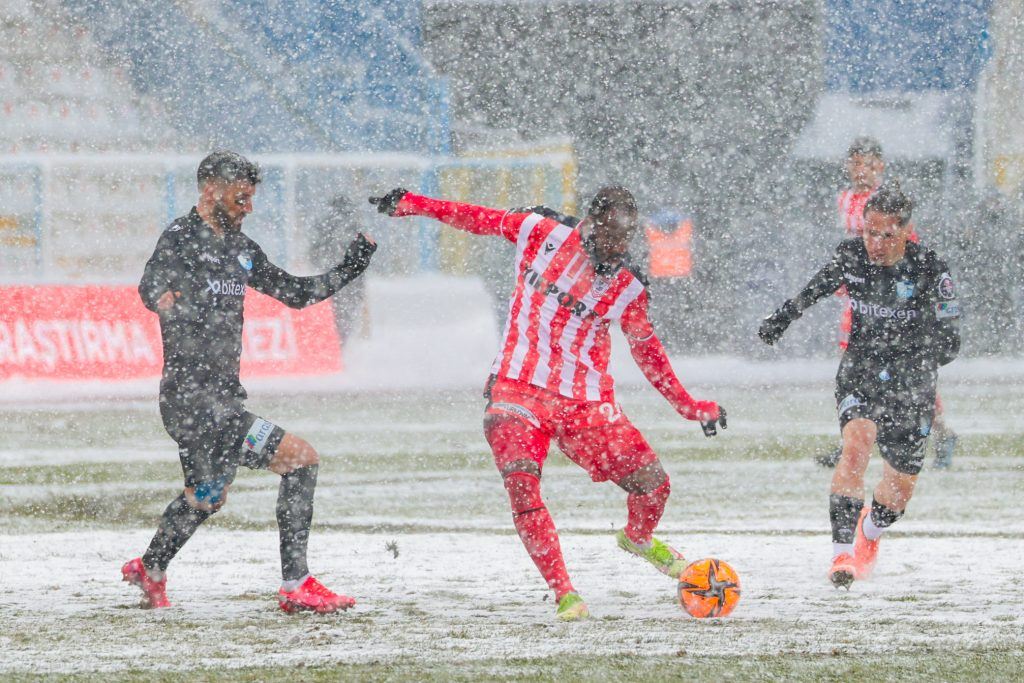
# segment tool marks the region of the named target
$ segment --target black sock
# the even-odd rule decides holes
[[[883,505],[873,498],[871,509],[871,520],[874,525],[880,529],[889,527],[894,523],[903,515],[903,511],[897,511]]]
[[[142,559],[143,564],[147,569],[166,570],[170,562],[203,522],[210,517],[212,513],[197,510],[188,505],[183,493],[169,504],[163,513],[159,527]]]
[[[831,494],[829,498],[830,510],[830,517],[832,529],[832,539],[834,543],[850,544],[854,542],[855,527],[859,516],[864,504],[862,500],[836,494]]]
[[[313,512],[313,502],[318,470],[317,464],[299,468],[282,476],[280,486],[276,511],[279,528],[282,576],[285,581],[299,579],[309,573],[306,560],[308,536],[311,525]]]

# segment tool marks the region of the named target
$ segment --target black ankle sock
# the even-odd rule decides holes
[[[279,529],[282,576],[285,581],[299,579],[309,573],[306,561],[308,536],[312,521],[314,492],[316,485],[318,469],[317,465],[302,467],[282,476],[280,485],[276,512]]]
[[[166,571],[170,562],[204,521],[213,514],[189,507],[183,493],[168,505],[163,514],[158,529],[142,559],[145,568]]]
[[[858,517],[864,504],[862,500],[836,494],[831,494],[829,498],[830,510],[830,518],[832,529],[832,539],[834,543],[852,544],[854,540],[855,529]]]
[[[903,511],[897,511],[883,505],[873,498],[871,509],[871,520],[874,525],[880,529],[889,527],[894,523],[903,515]]]

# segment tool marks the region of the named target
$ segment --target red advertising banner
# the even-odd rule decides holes
[[[135,287],[87,286],[38,286],[34,287],[0,287],[0,380],[14,377],[46,379],[134,379],[159,376],[163,362],[158,317],[143,306]],[[340,371],[341,355],[330,302],[325,302],[300,310],[291,309],[271,298],[249,289],[246,296],[241,372],[243,378],[281,375],[313,375]]]

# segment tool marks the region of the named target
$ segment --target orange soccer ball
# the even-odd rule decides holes
[[[715,558],[706,558],[690,563],[679,577],[678,590],[679,601],[682,608],[692,616],[698,618],[728,616],[739,602],[741,592],[739,576],[730,565]]]

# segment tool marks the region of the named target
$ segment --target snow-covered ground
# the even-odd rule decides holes
[[[962,442],[952,471],[925,470],[908,513],[884,542],[875,580],[836,592],[823,577],[830,556],[826,473],[812,464],[810,455],[833,446],[837,437],[831,381],[835,361],[747,361],[725,358],[676,359],[676,366],[695,395],[717,399],[729,409],[730,427],[720,438],[705,439],[695,424],[681,422],[620,355],[620,402],[660,453],[673,480],[673,494],[659,533],[691,557],[720,556],[739,570],[744,590],[739,608],[727,620],[695,621],[677,608],[673,583],[615,547],[612,531],[624,522],[624,495],[611,484],[596,485],[560,455],[551,455],[543,488],[561,534],[569,568],[596,618],[583,624],[557,624],[548,594],[512,530],[507,501],[480,430],[480,388],[496,338],[480,290],[460,291],[441,281],[434,296],[412,304],[401,317],[377,316],[374,336],[349,350],[349,373],[340,377],[252,382],[249,407],[308,439],[323,454],[310,564],[328,585],[355,595],[360,604],[349,613],[327,617],[288,616],[276,610],[277,542],[273,519],[276,481],[269,473],[240,473],[227,507],[202,529],[171,566],[170,592],[174,607],[157,613],[138,609],[135,591],[119,581],[119,565],[144,550],[161,510],[181,486],[175,447],[160,426],[153,381],[130,386],[6,384],[0,394],[0,677],[16,673],[119,672],[375,662],[385,667],[403,662],[454,667],[485,661],[490,675],[524,675],[522,657],[555,664],[572,657],[658,655],[681,676],[694,658],[712,657],[723,676],[744,661],[786,662],[799,658],[905,657],[911,672],[928,670],[933,653],[1014,653],[1024,649],[1024,507],[1024,445],[1019,416],[1024,414],[1024,364],[1018,359],[958,361],[942,372],[942,394]],[[474,303],[466,320],[430,314],[452,296]],[[398,298],[403,291],[378,284],[370,296]],[[877,481],[880,465],[873,462],[868,480]],[[398,558],[384,547],[395,540]]]

